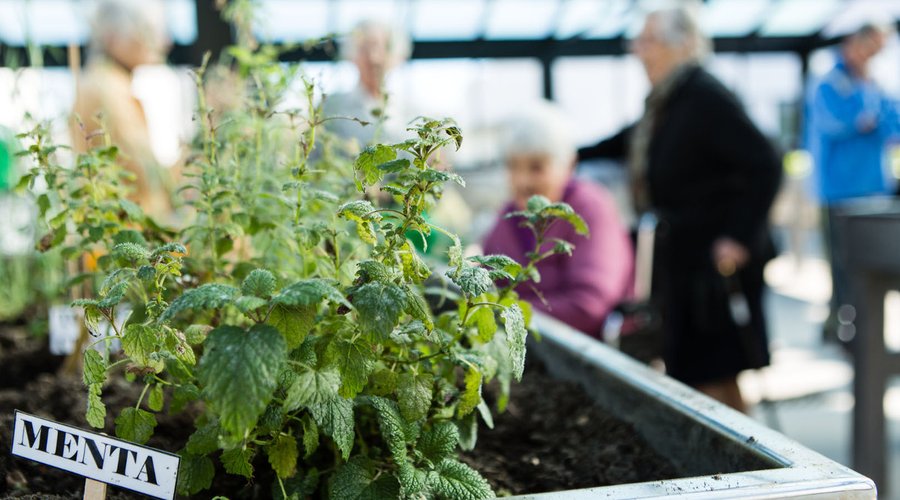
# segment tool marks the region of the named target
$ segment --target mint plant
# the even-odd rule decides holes
[[[158,230],[128,203],[122,193],[84,189],[49,204],[81,207],[58,213],[47,207],[55,245],[74,238],[69,258],[78,258],[94,244],[104,252],[91,297],[78,300],[90,324],[106,318],[116,331],[96,343],[120,339],[124,354],[117,358],[92,350],[85,351],[83,380],[88,389],[87,422],[102,429],[111,417],[118,437],[144,444],[153,436],[159,412],[196,414],[195,430],[181,450],[178,492],[189,496],[210,488],[219,464],[226,473],[272,483],[273,498],[434,498],[473,499],[493,497],[490,486],[477,472],[458,460],[457,451],[475,447],[479,418],[491,427],[493,413],[481,396],[484,384],[498,379],[503,394],[497,409],[503,411],[511,382],[523,376],[530,305],[519,300],[514,288],[538,277],[534,264],[552,254],[572,251],[561,241],[546,249],[544,234],[554,221],[565,220],[585,232],[584,222],[565,205],[534,197],[520,215],[539,241],[526,266],[500,255],[465,258],[458,237],[427,221],[423,214],[440,197],[445,182],[465,183],[456,173],[433,168],[434,155],[444,147],[461,147],[463,135],[452,120],[418,119],[409,125],[409,140],[367,147],[352,163],[330,152],[329,143],[315,84],[277,61],[277,53],[266,47],[232,48],[225,63],[236,68],[243,100],[235,109],[214,109],[206,98],[211,65],[197,70],[200,133],[180,193],[188,209],[179,231]],[[439,274],[415,251],[407,234],[442,232],[454,242],[447,255],[449,267]],[[137,402],[113,416],[108,414],[101,395],[107,379],[122,375],[143,386]],[[81,167],[88,182],[122,174],[115,164],[115,149],[92,152]],[[39,130],[36,135],[36,176],[58,175]],[[306,103],[301,109],[286,109],[285,97],[299,77]],[[120,329],[112,320],[126,301],[136,310]],[[381,205],[367,194],[383,192],[392,200]],[[440,298],[444,307],[432,309],[427,298]]]

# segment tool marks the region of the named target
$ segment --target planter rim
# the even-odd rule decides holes
[[[807,448],[791,439],[665,375],[661,374],[600,342],[548,316],[535,313],[532,324],[540,336],[540,343],[564,350],[578,362],[590,364],[592,368],[624,383],[650,398],[656,398],[673,411],[681,414],[739,446],[780,466],[776,468],[611,486],[514,496],[518,499],[645,498],[672,496],[686,498],[773,498],[799,497],[810,498],[876,498],[876,486],[870,479]]]

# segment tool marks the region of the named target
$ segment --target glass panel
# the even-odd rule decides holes
[[[412,32],[414,39],[427,40],[472,39],[479,37],[483,26],[484,0],[419,0],[413,7],[412,20],[413,18]]]
[[[764,16],[771,4],[771,0],[711,0],[705,7],[702,16],[703,29],[710,36],[734,37],[747,35],[759,28]]]
[[[327,35],[330,27],[328,23],[329,9],[329,0],[266,0],[262,5],[261,11],[258,17],[258,23],[254,28],[255,34],[266,40],[273,41],[296,42]]]
[[[336,4],[337,8],[336,23],[332,28],[339,33],[346,33],[352,30],[361,20],[375,20],[385,22],[395,26],[406,27],[405,15],[394,0],[341,0]]]
[[[193,43],[197,37],[197,22],[196,3],[192,0],[167,0],[165,5],[166,9],[166,21],[170,35],[175,43],[186,45]]]
[[[839,0],[785,0],[775,6],[762,28],[761,34],[771,36],[804,36],[813,34],[820,30],[823,26],[836,12],[841,5]]]
[[[555,35],[558,39],[568,38],[579,35],[586,32],[597,24],[598,20],[601,20],[609,7],[610,5],[592,0],[570,0],[564,3]]]
[[[628,0],[612,0],[604,3],[604,10],[598,17],[598,21],[586,36],[587,38],[600,39],[612,38],[621,35],[625,28],[635,23],[640,17],[638,9],[634,8]]]
[[[558,0],[495,0],[489,7],[487,26],[485,36],[494,39],[540,39],[549,36],[560,5]]]
[[[823,35],[827,37],[836,37],[845,35],[860,27],[863,23],[872,21],[883,22],[895,22],[900,16],[900,0],[857,0],[848,3],[837,11],[824,30]]]
[[[23,46],[28,38],[34,43],[50,45],[65,45],[71,43],[84,43],[88,36],[88,27],[86,19],[82,14],[83,9],[77,9],[72,0],[47,0],[26,2],[21,0],[6,0],[0,3],[0,39],[10,45]]]

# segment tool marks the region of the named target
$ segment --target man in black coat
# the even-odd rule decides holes
[[[660,221],[657,236],[656,290],[663,306],[666,369],[670,375],[741,411],[746,410],[735,379],[740,370],[763,367],[770,361],[762,306],[763,266],[773,253],[768,231],[768,213],[781,179],[781,160],[772,145],[753,124],[734,95],[698,64],[708,49],[708,41],[702,36],[692,12],[683,8],[651,12],[640,35],[632,42],[632,50],[641,61],[652,85],[643,117],[635,124],[596,145],[579,150],[580,160],[603,157],[627,159],[636,210],[655,212]]]

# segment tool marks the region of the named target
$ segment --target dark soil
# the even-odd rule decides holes
[[[679,477],[675,467],[649,447],[630,425],[612,417],[601,408],[588,403],[590,399],[578,385],[553,379],[539,362],[529,359],[522,382],[512,386],[509,404],[505,413],[494,416],[495,429],[480,428],[475,451],[464,456],[463,460],[482,473],[491,484],[498,495],[536,493],[668,479]],[[496,390],[490,388],[485,395],[488,400],[492,399]]]
[[[481,426],[476,450],[462,458],[482,473],[500,495],[544,492],[678,477],[673,466],[650,449],[630,426],[607,415],[602,409],[585,403],[589,399],[578,386],[552,379],[540,364],[529,360],[523,383],[514,384],[507,412],[494,416],[496,425],[493,431]],[[0,326],[0,451],[0,499],[81,499],[83,492],[83,478],[9,454],[15,409],[90,430],[84,416],[87,395],[79,374],[71,377],[57,375],[63,359],[47,353],[46,340],[29,336],[24,329]],[[157,414],[158,426],[148,446],[172,452],[180,450],[194,429],[192,411],[177,415]],[[252,485],[238,477],[218,474],[213,490],[196,496],[203,499],[222,494],[232,498],[269,499],[268,481],[261,477]],[[104,390],[103,398],[107,406],[107,433],[114,435],[114,418],[122,408],[133,405],[141,393],[141,383],[130,384],[114,376]],[[147,498],[140,495],[110,486],[107,498],[111,500]],[[485,396],[490,401],[495,395],[495,388],[488,387]]]

